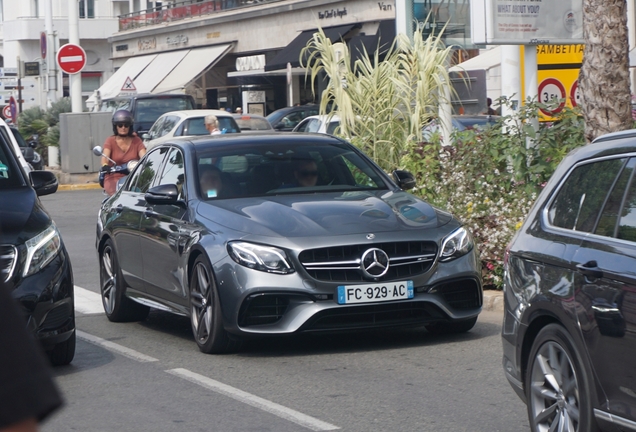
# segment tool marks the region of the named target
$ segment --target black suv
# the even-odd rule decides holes
[[[140,94],[132,96],[103,100],[99,111],[116,111],[122,109],[130,111],[133,117],[134,123],[134,131],[141,137],[148,132],[156,120],[162,115],[171,111],[191,110],[196,108],[195,100],[191,95],[183,94]]]
[[[12,296],[19,301],[26,320],[25,324],[41,343],[53,365],[65,365],[72,361],[75,351],[74,287],[71,263],[60,234],[37,196],[52,194],[57,190],[58,182],[54,174],[48,171],[32,171],[27,174],[21,167],[5,136],[0,134],[0,277],[11,290]]]
[[[306,117],[319,114],[319,106],[315,104],[307,104],[309,105],[292,106],[279,109],[269,114],[266,118],[275,130],[280,131],[292,131],[298,123]]]
[[[636,376],[634,362],[636,351],[636,129],[600,137],[593,143],[573,151],[561,163],[543,190],[524,223],[511,242],[505,254],[503,344],[503,367],[508,380],[527,405],[531,431],[561,431],[636,430]]]

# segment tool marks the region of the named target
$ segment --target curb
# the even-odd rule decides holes
[[[88,183],[86,184],[64,184],[58,185],[58,191],[82,190],[84,190],[102,189],[99,183]]]
[[[504,307],[503,296],[503,291],[485,290],[483,296],[483,305],[482,310],[487,311],[498,311],[503,312]]]

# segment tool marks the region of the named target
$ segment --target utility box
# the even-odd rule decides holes
[[[101,158],[92,154],[92,148],[97,145],[103,146],[106,139],[113,134],[112,125],[112,112],[86,112],[82,113],[60,113],[60,159],[62,171],[69,174],[90,173],[98,172],[101,166]]]

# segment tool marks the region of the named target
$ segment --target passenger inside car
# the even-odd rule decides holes
[[[209,165],[202,168],[200,176],[201,193],[204,198],[215,198],[220,196],[223,189],[223,184],[221,176],[221,172],[219,168],[213,165]]]
[[[311,187],[316,185],[318,177],[318,168],[316,162],[312,159],[303,159],[296,163],[294,171],[294,175],[296,186],[303,187]]]

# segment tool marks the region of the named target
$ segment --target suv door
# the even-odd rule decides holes
[[[636,180],[635,176],[636,158],[631,158],[627,163],[622,159],[601,162],[606,166],[596,171],[603,174],[589,181],[612,187],[609,195],[599,192],[598,198],[603,205],[603,210],[596,220],[594,229],[586,236],[572,260],[577,269],[575,281],[577,303],[583,306],[578,315],[585,342],[596,373],[607,396],[609,412],[636,421],[636,376],[633,372],[633,360],[636,356]],[[624,164],[617,177],[613,178],[610,165]],[[594,199],[594,191],[588,191],[587,195]]]

